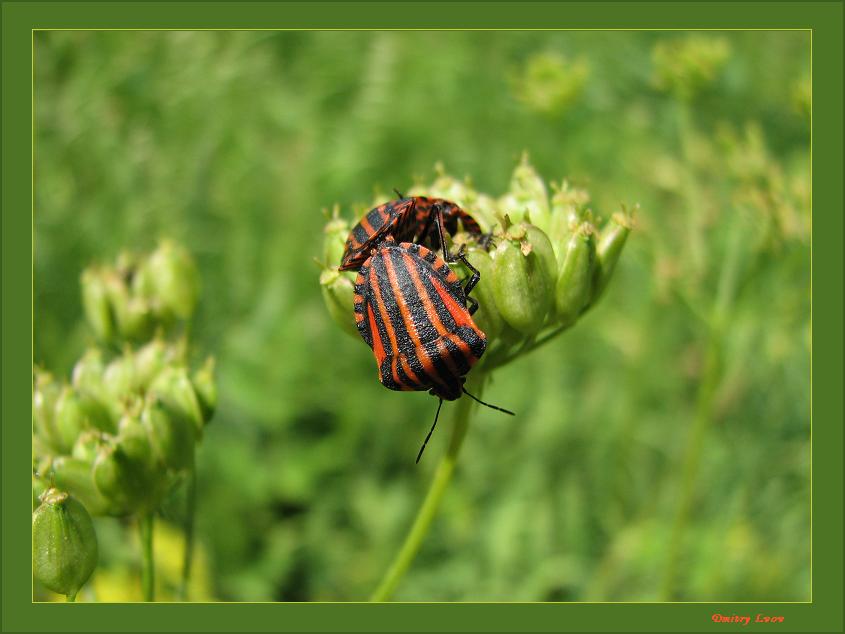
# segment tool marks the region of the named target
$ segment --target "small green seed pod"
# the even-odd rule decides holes
[[[158,398],[153,397],[147,401],[141,416],[141,422],[147,431],[153,451],[154,456],[166,466],[175,470],[186,469],[193,466],[194,458],[195,432],[189,422],[180,416],[173,416]]]
[[[35,382],[33,394],[33,424],[36,437],[44,448],[50,451],[58,451],[62,443],[55,426],[55,411],[56,403],[61,393],[61,387],[51,374],[37,369],[35,373]]]
[[[586,220],[585,206],[589,203],[589,196],[586,191],[571,187],[567,181],[563,181],[559,186],[553,185],[554,193],[552,197],[550,226],[548,234],[559,262],[563,261],[568,241],[582,221]]]
[[[515,222],[526,220],[546,233],[549,229],[550,213],[548,195],[545,184],[529,161],[526,152],[523,156],[521,163],[515,168],[511,180],[510,189],[499,201],[499,206],[502,212],[508,215]]]
[[[161,337],[157,337],[138,349],[134,356],[134,365],[135,375],[132,382],[139,388],[147,388],[152,382],[158,374],[166,365],[171,358],[172,353],[165,341]]]
[[[115,318],[111,308],[107,286],[101,268],[89,268],[84,270],[81,276],[82,302],[85,315],[89,324],[99,338],[105,341],[111,341],[115,335]]]
[[[135,365],[134,355],[128,349],[124,354],[116,358],[109,363],[104,372],[103,381],[106,398],[105,404],[115,420],[119,419],[123,412],[127,400],[138,391],[139,383],[138,375]]]
[[[320,276],[321,293],[325,304],[333,320],[348,334],[357,338],[359,337],[354,316],[354,284],[348,274],[342,273],[334,269],[324,269]]]
[[[105,390],[103,382],[103,375],[105,371],[105,365],[103,359],[102,352],[96,348],[89,348],[77,362],[72,371],[72,384],[77,390],[86,392],[102,400],[105,394]]]
[[[139,502],[144,494],[145,480],[136,478],[136,469],[131,460],[115,441],[101,448],[93,467],[93,476],[96,489],[118,515],[126,515],[139,508]]]
[[[597,247],[596,264],[594,268],[592,297],[589,303],[594,304],[600,297],[612,276],[617,262],[626,242],[632,226],[631,216],[626,213],[616,213],[602,232]]]
[[[75,443],[71,452],[71,456],[77,459],[93,464],[100,448],[104,443],[104,436],[102,432],[94,430],[88,430],[80,434]]]
[[[564,326],[573,325],[589,300],[592,292],[593,272],[596,250],[593,234],[594,230],[590,223],[583,223],[569,240],[555,289],[555,305],[558,321]]]
[[[345,249],[345,244],[350,232],[349,222],[339,216],[339,207],[335,206],[332,212],[332,216],[324,228],[323,253],[322,251],[323,262],[327,268],[333,269],[337,268],[340,264],[343,253]]]
[[[182,417],[192,425],[198,440],[202,437],[204,423],[203,410],[196,392],[185,367],[180,365],[176,366],[170,365],[161,371],[150,386],[150,392],[155,393],[161,400],[171,415]]]
[[[119,435],[101,448],[95,461],[93,471],[95,485],[103,497],[123,513],[140,512],[147,512],[154,509],[160,498],[167,477],[157,465],[146,429],[133,414],[122,417],[119,427]]]
[[[489,341],[495,339],[502,330],[504,323],[503,319],[496,306],[494,284],[495,276],[493,259],[486,250],[478,246],[471,246],[466,251],[466,256],[468,260],[478,271],[480,275],[480,280],[470,296],[475,298],[479,305],[478,309],[472,317],[476,324],[487,336]],[[463,265],[456,265],[462,272],[462,277],[471,274]]]
[[[65,386],[56,404],[55,417],[55,425],[59,440],[59,451],[64,454],[69,454],[80,434],[88,428],[89,424],[78,395],[71,387]]]
[[[53,461],[52,474],[56,486],[68,492],[79,500],[93,516],[120,515],[120,509],[111,504],[99,491],[94,482],[92,462],[69,456],[62,456]]]
[[[542,326],[552,304],[555,275],[557,267],[551,244],[545,234],[537,228],[525,223],[507,229],[494,255],[495,272],[493,286],[496,305],[505,322],[525,336],[536,334]]]
[[[165,316],[174,316],[185,321],[192,315],[199,297],[199,273],[193,260],[186,249],[172,241],[164,240],[159,246],[139,268],[142,277],[138,287],[147,293],[153,292],[151,298],[160,308]]]
[[[212,418],[217,406],[218,393],[215,378],[215,359],[212,357],[208,357],[202,367],[194,373],[191,380],[198,398],[202,412],[204,423],[208,423]]]
[[[92,521],[84,506],[68,494],[51,488],[41,497],[41,505],[34,511],[32,520],[33,572],[36,579],[52,591],[64,595],[73,600],[79,590],[87,581],[96,567],[98,556],[98,545]]]

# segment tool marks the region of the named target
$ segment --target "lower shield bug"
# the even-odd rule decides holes
[[[464,387],[465,376],[484,353],[487,345],[486,335],[476,326],[466,305],[468,288],[477,281],[477,274],[463,287],[458,277],[446,262],[426,247],[413,243],[398,243],[389,235],[361,266],[355,284],[354,308],[357,327],[363,339],[372,349],[378,365],[380,382],[388,389],[406,391],[427,391],[440,399],[435,420],[417,456],[418,462],[435,427],[443,400],[456,400],[464,393],[485,406],[513,415],[510,411],[485,403],[468,393]]]

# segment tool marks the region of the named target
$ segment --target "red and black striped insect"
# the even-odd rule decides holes
[[[423,245],[407,242],[399,243],[388,234],[361,266],[355,284],[354,308],[357,327],[364,341],[372,348],[378,365],[380,382],[388,389],[404,391],[427,391],[440,399],[434,422],[417,456],[418,462],[435,427],[443,400],[454,400],[464,394],[489,407],[513,415],[510,411],[485,403],[468,393],[464,387],[465,376],[484,353],[487,345],[486,335],[476,326],[466,305],[468,291],[445,261]]]
[[[471,215],[454,203],[440,198],[431,198],[423,196],[405,197],[398,193],[399,199],[387,202],[370,210],[350,232],[340,264],[339,270],[357,270],[370,255],[370,251],[380,243],[386,236],[391,235],[398,242],[414,242],[430,246],[439,246],[436,239],[442,243],[442,235],[444,230],[451,235],[457,233],[459,220],[466,232],[476,235],[482,235],[481,228]]]

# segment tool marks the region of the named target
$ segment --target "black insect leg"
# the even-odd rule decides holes
[[[439,205],[435,205],[434,216],[435,225],[437,229],[438,237],[444,260],[448,263],[452,263],[459,261],[469,270],[471,274],[464,287],[464,294],[467,300],[470,304],[469,311],[470,316],[477,310],[478,304],[476,300],[470,297],[471,292],[480,280],[480,273],[468,260],[465,255],[465,251],[466,245],[461,245],[457,253],[453,255],[449,251],[446,243],[444,234],[442,209]]]

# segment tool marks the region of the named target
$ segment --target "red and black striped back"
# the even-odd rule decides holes
[[[360,270],[355,285],[355,318],[361,336],[373,350],[379,369],[380,382],[390,389],[408,391],[428,390],[446,400],[455,400],[462,395],[463,378],[486,350],[486,336],[474,323],[466,308],[466,299],[458,277],[441,258],[425,247],[411,243],[397,244],[389,238]]]
[[[416,217],[414,211],[416,200],[412,198],[404,198],[379,205],[368,212],[352,229],[347,239],[339,270],[354,270],[360,267],[370,255],[371,249],[387,236],[406,235],[409,231],[413,234],[413,227]]]

